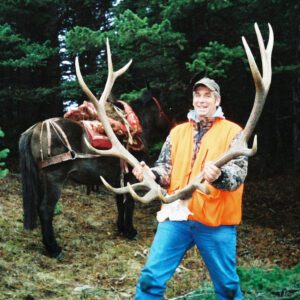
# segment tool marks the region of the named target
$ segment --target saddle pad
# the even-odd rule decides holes
[[[86,132],[89,139],[90,144],[95,148],[100,149],[110,149],[112,146],[111,142],[105,134],[106,133],[100,133],[104,131],[100,122],[96,120],[92,121],[80,121],[83,126]]]

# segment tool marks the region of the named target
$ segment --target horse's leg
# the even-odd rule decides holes
[[[133,223],[134,201],[129,195],[126,195],[126,197],[124,200],[124,195],[116,195],[116,200],[118,212],[117,224],[118,230],[122,234],[129,239],[133,239],[136,237],[137,233],[136,229],[134,228]]]
[[[118,212],[117,223],[117,227],[119,232],[123,234],[125,234],[124,217],[125,212],[124,211],[124,199],[123,195],[116,194],[116,203]]]
[[[133,218],[135,203],[134,199],[131,196],[127,195],[126,199],[124,202],[125,209],[124,214],[125,236],[129,239],[133,239],[136,238],[137,234],[137,232],[133,224]]]
[[[59,257],[62,252],[62,248],[58,244],[55,238],[53,227],[53,219],[55,206],[60,197],[63,185],[64,179],[59,177],[61,176],[49,173],[42,176],[43,188],[43,195],[42,200],[39,206],[38,212],[40,218],[43,242],[47,252],[50,257]]]

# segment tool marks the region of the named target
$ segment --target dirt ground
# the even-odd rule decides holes
[[[86,195],[84,187],[69,185],[64,189],[61,200],[62,206],[61,213],[55,216],[55,229],[59,243],[64,247],[64,259],[60,261],[46,257],[44,252],[39,229],[29,232],[23,230],[22,219],[22,206],[20,180],[19,175],[11,175],[0,181],[0,288],[1,292],[0,299],[132,299],[139,274],[144,263],[156,228],[155,212],[160,208],[158,202],[147,205],[137,203],[134,218],[135,226],[139,233],[137,240],[129,241],[118,234],[115,224],[116,212],[113,195],[103,190],[98,194]],[[292,173],[275,176],[259,181],[248,180],[245,189],[243,209],[243,222],[238,230],[238,264],[244,266],[271,267],[275,265],[284,268],[290,268],[300,262],[299,231],[300,219],[300,173]],[[196,249],[192,249],[187,255],[168,286],[166,298],[170,299],[187,293],[198,287],[200,282],[208,279],[207,273]]]

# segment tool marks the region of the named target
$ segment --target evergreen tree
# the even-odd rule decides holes
[[[3,75],[1,82],[1,119],[2,125],[7,134],[7,141],[14,154],[17,150],[16,142],[20,133],[35,122],[41,120],[47,116],[55,116],[62,106],[58,97],[60,76],[59,67],[57,34],[58,22],[58,1],[33,1],[1,1],[0,8],[1,13],[0,18],[1,23],[0,30],[1,51],[0,58],[0,70]]]
[[[17,153],[17,141],[21,132],[36,122],[51,117],[62,116],[64,99],[60,84],[74,72],[70,68],[69,58],[64,53],[62,45],[65,32],[76,25],[93,25],[98,28],[108,22],[106,13],[111,1],[102,1],[100,6],[99,1],[65,1],[51,0],[9,1],[5,0],[0,2],[0,69],[2,76],[0,92],[1,110],[1,123],[7,134],[7,143],[13,153]],[[94,67],[93,60],[88,66]]]

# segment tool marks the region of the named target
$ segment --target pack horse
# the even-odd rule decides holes
[[[30,230],[37,228],[38,220],[40,221],[43,243],[47,253],[51,257],[61,257],[62,251],[56,240],[53,225],[54,209],[61,195],[63,187],[68,179],[80,184],[89,185],[101,184],[100,176],[108,177],[115,185],[120,185],[120,176],[122,171],[120,167],[120,159],[96,154],[87,147],[85,140],[89,136],[88,132],[81,123],[67,118],[55,118],[40,122],[27,129],[21,136],[19,143],[19,150],[22,184],[24,219],[24,228]],[[132,102],[131,106],[138,118],[142,127],[148,130],[142,130],[141,139],[145,147],[153,140],[156,132],[165,132],[165,136],[169,132],[170,123],[166,116],[161,114],[161,108],[151,94],[147,93],[143,97]],[[117,222],[118,231],[130,239],[134,238],[137,232],[133,224],[134,200],[128,196],[125,202],[123,195],[116,195],[116,202],[118,211]],[[143,159],[147,156],[147,149],[140,151],[133,147],[132,151]],[[86,108],[90,109],[94,105],[90,103]],[[122,116],[123,123],[129,123]],[[134,180],[128,176],[128,180]]]

